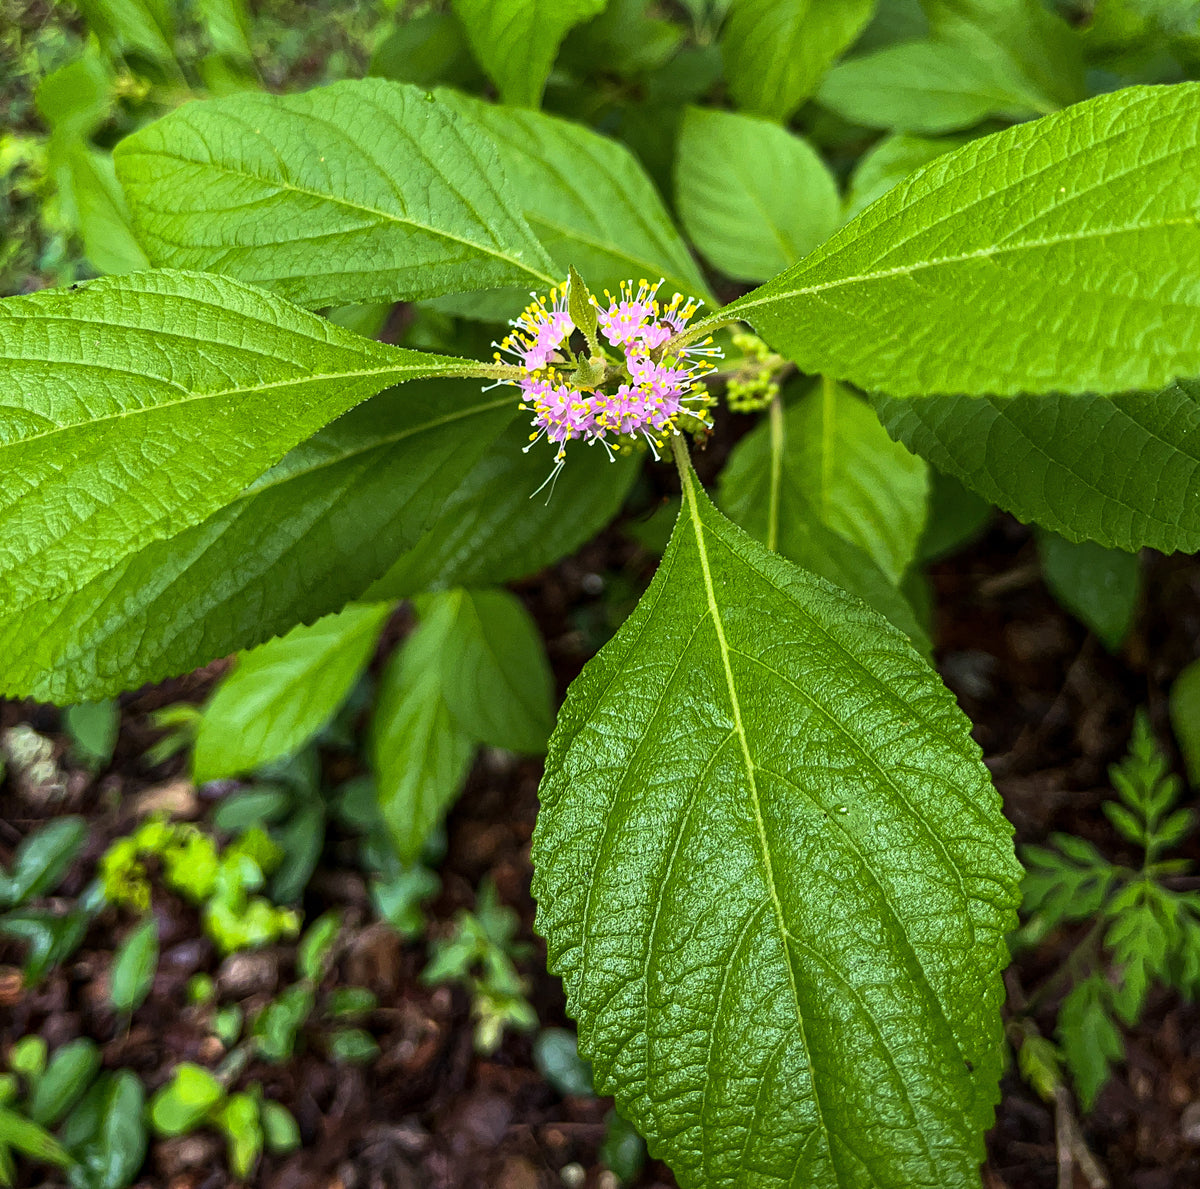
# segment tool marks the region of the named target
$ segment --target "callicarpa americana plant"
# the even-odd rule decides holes
[[[537,921],[596,1079],[685,1187],[715,1189],[975,1187],[1003,1064],[1002,980],[1023,872],[970,723],[932,666],[926,623],[907,595],[935,468],[1028,522],[1112,549],[1200,550],[1200,84],[1134,85],[1088,98],[1071,31],[1045,10],[1012,45],[1062,49],[1065,64],[988,77],[949,122],[919,111],[894,128],[860,79],[883,49],[834,65],[868,21],[870,4],[785,21],[807,5],[735,2],[721,43],[733,111],[679,106],[674,186],[679,219],[713,271],[702,272],[638,157],[584,121],[536,111],[559,36],[587,7],[566,5],[543,30],[538,5],[454,5],[503,103],[376,77],[283,96],[250,90],[186,104],[121,139],[113,153],[121,207],[150,267],[0,302],[0,689],[66,705],[107,697],[293,632],[312,650],[311,683],[324,690],[335,629],[349,661],[339,698],[366,664],[392,599],[414,598],[423,619],[381,697],[375,731],[380,807],[401,857],[414,858],[483,741],[536,752],[551,727],[535,719],[515,738],[505,698],[484,699],[463,675],[530,630],[500,585],[567,556],[612,520],[644,467],[675,464],[681,504],[650,589],[572,685],[550,736],[533,852]],[[782,125],[812,94],[840,120],[895,131],[853,176],[848,204],[820,151]],[[994,20],[965,36],[969,4],[930,3],[940,22],[922,52],[1017,70]],[[724,417],[720,397],[757,417],[706,492],[690,453]],[[414,303],[408,346],[375,341],[371,305]],[[811,478],[837,472],[840,495],[817,501]],[[200,734],[196,770],[217,772]],[[454,734],[465,705],[479,729]]]

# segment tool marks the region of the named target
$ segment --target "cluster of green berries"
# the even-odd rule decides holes
[[[756,335],[740,331],[732,336],[733,344],[744,356],[737,370],[726,382],[726,403],[731,412],[750,413],[764,409],[779,395],[780,387],[777,377],[786,361],[780,356],[772,352],[765,342]]]

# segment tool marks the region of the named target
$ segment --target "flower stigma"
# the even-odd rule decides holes
[[[703,303],[676,293],[667,304],[656,298],[663,281],[652,284],[642,279],[635,290],[632,281],[621,282],[618,297],[605,290],[606,307],[589,294],[587,302],[597,310],[591,338],[601,347],[598,355],[577,354],[570,341],[577,328],[569,310],[570,281],[552,289],[545,298],[531,293],[532,301],[510,324],[510,334],[494,345],[496,362],[515,364],[521,371],[519,378],[496,381],[515,385],[521,392],[520,408],[532,412],[528,451],[543,438],[556,447],[553,470],[538,490],[553,484],[565,462],[567,443],[577,440],[603,446],[611,460],[633,448],[649,448],[657,461],[668,437],[682,433],[680,418],[687,428],[711,429],[708,409],[711,399],[701,379],[716,367],[710,360],[723,354],[708,338],[673,351],[661,349],[682,331]],[[610,358],[594,333],[595,328],[615,351]]]

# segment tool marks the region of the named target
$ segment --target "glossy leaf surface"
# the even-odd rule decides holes
[[[1112,391],[1164,385],[1179,376],[1200,375],[1200,269],[1200,232],[1195,194],[1200,182],[1200,83],[1130,87],[970,143],[934,161],[898,184],[806,259],[723,311],[745,319],[806,372],[825,374],[897,396]]]
[[[538,107],[558,46],[569,29],[603,10],[606,0],[453,0],[453,6],[464,27],[474,55],[499,88],[501,99],[506,103]]]
[[[224,273],[261,285],[307,307],[430,296],[511,283],[527,286],[553,283],[549,263],[524,219],[492,146],[470,123],[430,98],[425,90],[380,79],[351,80],[288,97],[252,92],[187,104],[122,141],[114,157],[143,245],[155,263]]]
[[[865,26],[875,8],[874,0],[733,0],[723,36],[722,48],[730,90],[741,108],[777,120],[785,120],[815,91],[823,75]]]
[[[352,334],[269,294],[221,277],[152,272],[96,281],[73,291],[46,291],[0,303],[0,355],[7,412],[0,438],[0,601],[8,612],[79,588],[151,543],[174,535],[208,518],[295,445],[379,389],[409,378],[476,370],[469,363],[378,344]]]
[[[1002,1061],[997,1008],[1020,871],[998,800],[955,700],[902,636],[860,604],[756,544],[716,512],[687,472],[681,516],[661,568],[636,611],[572,686],[552,739],[533,850],[539,930],[548,940],[550,966],[564,978],[583,1053],[593,1064],[599,1091],[612,1094],[686,1188],[976,1185]]]
[[[513,412],[512,398],[504,390],[482,393],[476,381],[448,381],[390,390],[356,408],[302,444],[209,519],[168,540],[153,543],[70,594],[33,603],[14,615],[0,615],[0,645],[7,655],[0,685],[6,693],[62,703],[107,695],[189,669],[314,620],[356,597],[419,537]]]

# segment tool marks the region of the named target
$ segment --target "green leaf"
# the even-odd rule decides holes
[[[992,115],[1016,119],[1053,110],[1056,105],[1029,90],[1023,79],[1009,72],[1004,61],[996,57],[978,58],[957,46],[935,41],[915,41],[892,46],[839,64],[825,77],[817,96],[820,103],[848,120],[869,126],[911,132],[938,133],[969,127]]]
[[[840,202],[836,182],[820,157],[805,140],[768,121],[715,109],[689,108],[685,112],[676,157],[675,174],[677,203],[684,226],[699,250],[719,269],[734,279],[762,281],[797,261],[828,237],[840,222]]]
[[[1177,377],[1200,374],[1200,276],[1192,266],[1200,246],[1193,182],[1200,185],[1200,83],[1127,88],[970,143],[932,162],[896,186],[803,261],[723,310],[720,317],[745,319],[807,373],[826,374],[900,397],[937,393],[974,395],[1121,390],[1165,385]]]
[[[573,264],[597,293],[608,287],[615,292],[622,279],[662,276],[668,292],[676,290],[706,299],[709,295],[704,281],[642,165],[626,146],[576,123],[540,113],[495,106],[455,91],[439,90],[438,100],[473,124],[491,141],[516,193],[519,208],[552,261],[561,280]],[[507,321],[527,302],[527,287],[486,295],[485,311]]]
[[[342,926],[342,914],[334,909],[322,914],[306,931],[297,948],[297,970],[301,977],[315,983],[320,982]]]
[[[440,658],[443,697],[460,731],[476,741],[518,752],[543,754],[553,723],[553,678],[536,625],[521,603],[506,590],[455,590],[428,597],[422,604],[422,615],[433,619],[444,614],[453,617]]]
[[[784,122],[817,88],[826,71],[865,27],[875,7],[875,0],[733,0],[723,36],[722,47],[730,90],[741,108]]]
[[[218,277],[152,272],[99,280],[73,291],[46,291],[0,303],[0,351],[9,409],[0,461],[9,480],[0,500],[0,593],[7,612],[77,589],[145,546],[195,525],[237,497],[243,488],[296,444],[382,387],[420,376],[478,372],[475,364],[374,343],[249,286]]]
[[[637,1130],[616,1111],[610,1111],[605,1120],[605,1135],[597,1154],[601,1162],[616,1175],[621,1186],[634,1183],[642,1170],[646,1160],[646,1144]]]
[[[579,1055],[577,1037],[572,1031],[562,1028],[544,1028],[538,1034],[533,1044],[533,1054],[535,1065],[544,1078],[562,1095],[592,1097],[594,1093],[590,1065]]]
[[[78,141],[73,141],[63,149],[62,164],[68,174],[75,211],[87,258],[100,272],[112,274],[128,273],[149,267],[149,259],[142,250],[132,229],[130,213],[116,176],[114,164],[109,154],[93,150]]]
[[[189,1062],[183,1062],[176,1066],[173,1078],[155,1094],[150,1104],[150,1119],[157,1133],[164,1136],[172,1136],[184,1134],[199,1125],[225,1097],[225,1088],[208,1069]]]
[[[0,1147],[6,1148],[10,1147],[38,1162],[52,1164],[62,1168],[69,1167],[72,1162],[71,1156],[54,1137],[41,1126],[6,1108],[0,1107]]]
[[[1073,543],[1053,533],[1041,532],[1037,538],[1044,579],[1055,599],[1094,632],[1106,649],[1114,653],[1120,646],[1132,625],[1141,594],[1141,568],[1137,554],[1106,548],[1091,541]]]
[[[88,836],[88,828],[84,819],[74,816],[64,816],[52,820],[25,837],[17,848],[11,864],[11,875],[5,876],[0,870],[0,908],[13,907],[33,898],[54,891],[83,846]]]
[[[462,26],[451,12],[427,10],[416,15],[397,13],[394,29],[375,44],[368,74],[427,87],[442,83],[480,88],[485,82],[470,53]]]
[[[173,49],[175,31],[172,5],[163,0],[76,0],[76,4],[91,30],[95,32],[110,55],[118,54],[123,50],[129,50],[177,73]]]
[[[79,1176],[72,1176],[72,1185],[79,1189],[124,1189],[133,1182],[145,1159],[147,1140],[143,1117],[145,1105],[143,1088],[137,1076],[128,1070],[112,1074],[103,1074],[68,1119],[63,1131],[63,1140],[80,1161]]]
[[[276,1102],[268,1100],[261,1103],[261,1121],[267,1149],[276,1154],[287,1154],[299,1148],[301,1144],[301,1137],[298,1125],[294,1117],[287,1108]]]
[[[1200,788],[1200,660],[1196,660],[1186,667],[1175,680],[1170,689],[1170,714],[1173,729],[1184,759],[1189,781],[1193,788]]]
[[[115,700],[109,699],[102,702],[82,703],[69,707],[64,716],[64,725],[71,737],[73,747],[77,753],[97,769],[104,767],[111,761],[119,730],[120,720],[120,709]]]
[[[778,407],[736,445],[720,477],[718,503],[734,522],[770,548],[849,592],[880,612],[924,650],[929,643],[905,597],[869,554],[828,526],[804,489],[806,470],[799,457],[806,444],[795,435],[796,422],[807,416],[799,405],[786,415]]]
[[[363,1029],[352,1028],[335,1030],[328,1035],[327,1042],[330,1056],[335,1062],[344,1063],[360,1064],[372,1062],[379,1056],[380,1047],[371,1035]]]
[[[938,397],[925,400],[875,399],[875,408],[889,433],[938,468],[1024,521],[1038,523],[1073,541],[1090,539],[1108,547],[1132,551],[1147,545],[1167,552],[1200,550],[1200,382],[1182,381],[1155,393],[1000,398]]]
[[[516,409],[511,394],[481,393],[477,382],[452,381],[388,391],[356,408],[300,445],[208,520],[168,540],[149,545],[86,584],[78,593],[42,601],[12,615],[0,613],[0,647],[6,656],[0,683],[6,693],[61,702],[107,695],[195,667],[288,630],[298,621],[310,622],[358,597],[420,534]]]
[[[538,931],[547,938],[550,968],[563,976],[582,1051],[592,1062],[599,1092],[610,1093],[687,1189],[907,1185],[974,1185],[1001,1070],[1000,979],[1020,871],[997,796],[954,698],[903,637],[874,612],[754,543],[712,508],[686,469],[683,511],[662,566],[635,612],[571,687],[551,743],[533,849]]]
[[[1086,96],[1081,36],[1041,0],[922,0],[934,38],[957,46],[978,60],[993,62],[1009,76],[1022,79],[1031,94],[1039,94],[1058,106],[1073,103]]]
[[[250,92],[185,105],[120,142],[114,157],[144,248],[156,263],[223,273],[256,283],[308,307],[432,296],[505,284],[554,284],[551,266],[524,219],[495,152],[477,128],[418,88],[381,79],[350,80],[288,97]]]
[[[503,102],[530,107],[538,107],[557,49],[569,29],[603,11],[606,0],[453,0],[453,7],[464,27],[475,57],[497,85]]]
[[[109,1002],[118,1012],[126,1014],[133,1012],[143,1003],[153,983],[157,967],[159,951],[157,920],[152,916],[136,928],[124,941],[116,952],[110,974]]]
[[[1124,1045],[1122,1036],[1111,1014],[1111,986],[1102,975],[1094,975],[1077,984],[1065,998],[1059,1010],[1057,1033],[1066,1063],[1074,1081],[1083,1111],[1090,1111],[1110,1074],[1112,1063],[1124,1058]]]
[[[245,1180],[251,1173],[263,1149],[265,1137],[260,1122],[260,1110],[258,1100],[247,1093],[238,1093],[230,1096],[215,1114],[214,1121],[227,1137],[230,1169],[238,1181]]]
[[[193,755],[193,778],[199,783],[250,771],[295,752],[322,729],[347,697],[372,656],[378,636],[392,608],[390,604],[354,604],[307,627],[301,626],[240,656],[236,667],[221,683],[203,711]]]
[[[452,647],[457,616],[453,600],[436,601],[428,615],[393,655],[381,678],[371,729],[371,750],[378,783],[379,806],[398,858],[407,863],[416,861],[429,834],[461,790],[475,750],[475,741],[457,725],[444,698],[441,667],[445,652]]]
[[[366,599],[406,598],[426,590],[462,586],[490,585],[528,576],[572,553],[615,518],[641,469],[638,458],[619,458],[612,464],[601,450],[573,450],[549,500],[535,494],[553,466],[549,452],[536,449],[524,454],[522,447],[528,445],[529,425],[522,419],[509,428],[445,502],[442,512],[427,534],[366,592]]]
[[[801,398],[787,413],[785,433],[789,448],[785,449],[783,463],[793,481],[826,526],[867,553],[893,583],[898,584],[914,559],[926,521],[929,487],[928,465],[891,440],[868,405],[846,387],[825,379]]]
[[[31,1120],[43,1126],[54,1126],[75,1104],[99,1071],[102,1058],[96,1043],[85,1037],[70,1041],[56,1050],[48,1067],[38,1082],[30,1099],[28,1111]]]

